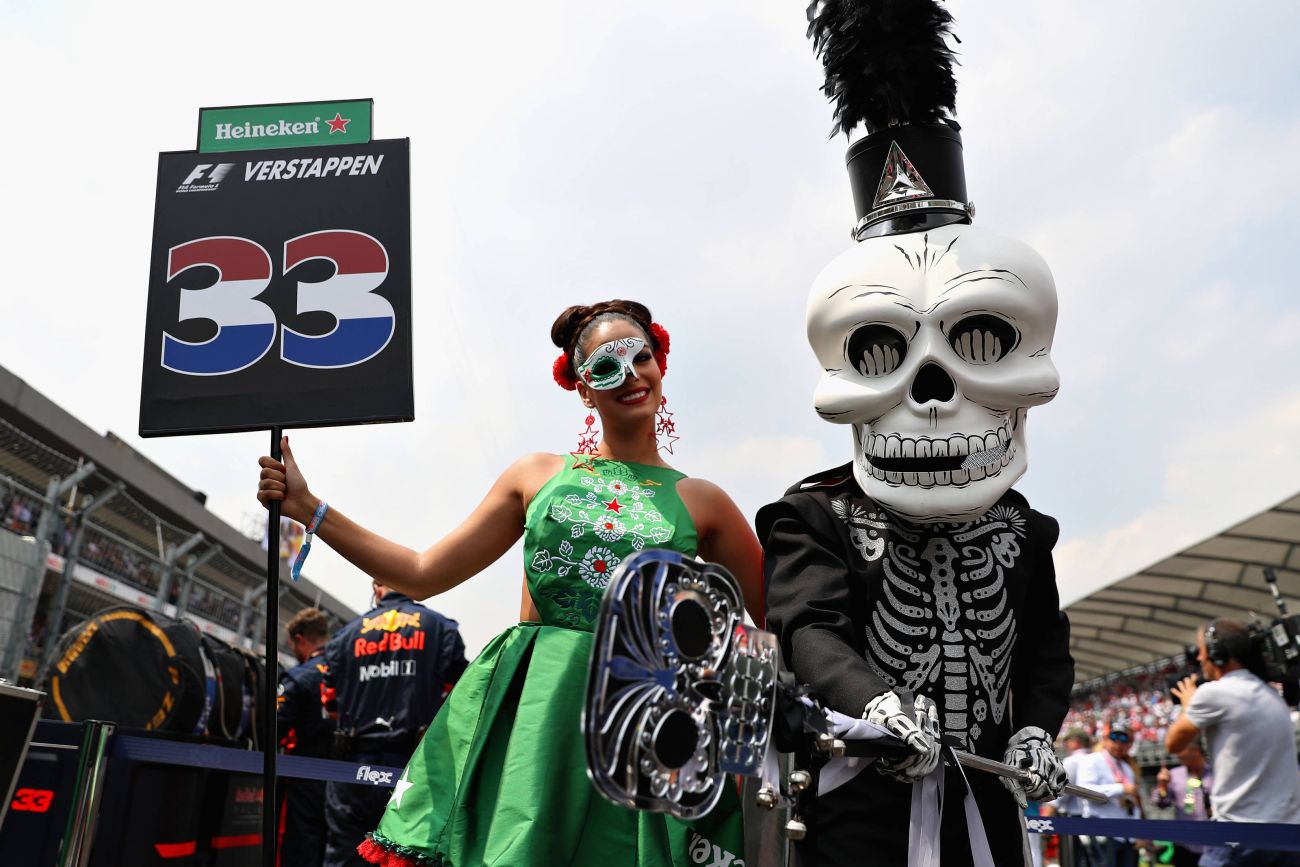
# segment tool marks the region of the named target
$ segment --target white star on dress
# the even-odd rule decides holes
[[[400,809],[403,796],[408,789],[415,785],[414,783],[407,781],[405,769],[402,775],[396,783],[393,794],[390,799],[395,808]]]

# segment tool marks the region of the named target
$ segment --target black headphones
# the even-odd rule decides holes
[[[1226,665],[1229,660],[1227,649],[1217,636],[1218,618],[1210,622],[1205,631],[1204,636],[1207,660],[1217,666],[1222,667]]]
[[[1234,658],[1242,666],[1250,668],[1252,650],[1250,634],[1230,634],[1224,637],[1218,635],[1219,618],[1215,618],[1207,627],[1204,634],[1207,660],[1221,668]]]

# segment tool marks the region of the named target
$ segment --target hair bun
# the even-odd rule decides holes
[[[582,331],[597,318],[606,314],[616,314],[624,316],[636,322],[654,340],[658,340],[651,332],[652,319],[649,309],[639,302],[620,299],[615,299],[590,305],[576,305],[568,307],[557,318],[551,327],[551,337],[553,344],[563,350],[567,355],[572,356],[574,347]]]
[[[591,308],[586,305],[575,305],[567,308],[556,318],[551,329],[551,337],[553,344],[567,353],[572,342],[582,327],[582,322]]]

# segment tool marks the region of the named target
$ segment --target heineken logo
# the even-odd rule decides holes
[[[278,123],[254,124],[246,121],[241,125],[230,123],[219,123],[215,124],[214,139],[218,141],[238,139],[251,139],[295,135],[316,134],[320,133],[320,118],[307,122],[296,122],[290,123],[282,119]]]
[[[199,152],[214,152],[340,144],[364,144],[370,142],[372,124],[371,105],[368,100],[343,101],[202,109],[200,115]]]
[[[273,138],[287,136],[316,135],[321,133],[321,119],[317,117],[310,121],[300,121],[290,122],[284,119],[269,123],[253,123],[246,120],[242,125],[229,122],[215,124],[213,140],[218,141],[241,139]],[[330,136],[336,133],[346,134],[351,119],[342,117],[341,113],[336,113],[334,117],[325,121]]]

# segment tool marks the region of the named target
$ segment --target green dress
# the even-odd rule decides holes
[[[441,865],[452,867],[590,865],[594,867],[692,867],[701,863],[743,867],[743,837],[738,796],[730,784],[712,814],[691,822],[621,807],[601,797],[587,777],[584,741],[580,726],[594,626],[602,594],[616,565],[642,548],[666,548],[694,557],[698,540],[691,517],[675,490],[682,473],[665,468],[594,458],[587,469],[569,462],[539,490],[527,510],[524,543],[526,580],[541,621],[516,624],[493,639],[465,671],[402,774],[380,824],[359,849],[365,860],[390,867]]]

